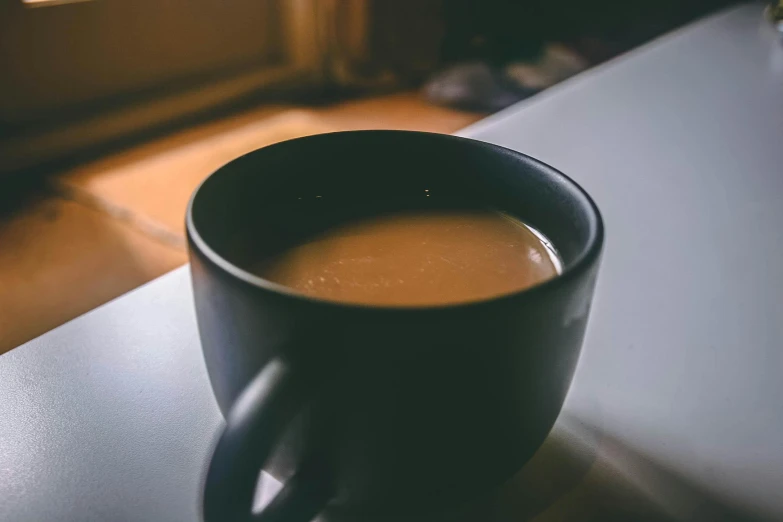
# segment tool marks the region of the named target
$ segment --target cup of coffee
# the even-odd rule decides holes
[[[307,522],[321,513],[342,513],[365,520],[447,513],[498,488],[529,460],[545,439],[560,411],[578,360],[604,240],[601,217],[591,198],[567,176],[528,156],[490,144],[452,136],[396,131],[362,131],[320,135],[283,142],[249,153],[220,168],[195,191],[187,212],[187,229],[198,326],[212,389],[227,422],[208,465],[203,497],[205,521],[249,520]],[[251,510],[261,468],[285,483],[282,490],[259,514]]]

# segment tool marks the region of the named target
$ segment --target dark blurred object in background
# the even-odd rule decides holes
[[[322,0],[326,71],[330,87],[349,92],[358,92],[370,90],[384,90],[420,84],[437,66],[440,60],[440,50],[446,29],[443,14],[443,4],[449,0]]]
[[[779,32],[783,33],[783,0],[769,0],[769,5],[767,11],[767,15],[770,20]]]
[[[424,91],[428,98],[436,103],[478,111],[495,111],[521,100],[579,72],[585,68],[610,58],[690,20],[720,7],[731,4],[731,0],[661,0],[654,2],[630,2],[618,0],[593,0],[589,2],[574,0],[487,0],[483,2],[468,0],[451,0],[443,5],[446,31],[441,54],[443,69],[431,78]]]

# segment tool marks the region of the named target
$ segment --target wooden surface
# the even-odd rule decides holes
[[[184,231],[184,214],[189,195],[202,179],[224,163],[250,150],[290,138],[331,131],[361,129],[404,129],[451,133],[479,119],[483,115],[449,110],[425,104],[415,93],[403,93],[315,108],[284,106],[264,106],[200,125],[104,157],[61,173],[50,182],[51,194],[0,220],[0,354],[186,262]]]

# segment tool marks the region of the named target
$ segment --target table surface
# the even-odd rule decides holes
[[[763,20],[759,4],[736,7],[667,36],[474,125],[460,133],[526,152],[570,174],[594,196],[606,220],[607,243],[586,343],[564,411],[546,445],[514,481],[506,499],[516,512],[542,520],[580,520],[630,509],[669,519],[731,520],[738,514],[783,520],[783,355],[783,232],[783,158],[783,49],[778,36]],[[222,420],[211,393],[197,336],[188,271],[184,267],[0,357],[0,521],[195,520],[203,466]]]

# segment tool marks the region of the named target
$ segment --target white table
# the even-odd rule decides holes
[[[606,249],[586,344],[565,409],[547,445],[516,479],[509,497],[517,512],[538,515],[537,520],[608,520],[630,510],[640,517],[707,520],[736,519],[740,511],[783,521],[783,190],[783,49],[778,36],[763,20],[761,6],[754,4],[728,10],[656,41],[466,129],[463,134],[520,150],[554,165],[575,178],[596,198],[607,223]],[[0,357],[0,521],[195,520],[202,469],[221,418],[211,394],[198,342],[188,274],[184,267]]]

